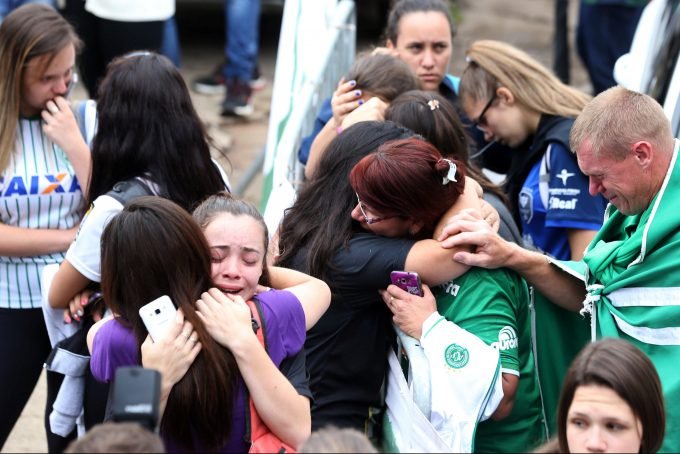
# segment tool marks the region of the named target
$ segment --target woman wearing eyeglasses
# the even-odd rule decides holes
[[[391,324],[391,316],[377,292],[390,284],[390,272],[394,270],[417,271],[424,282],[434,285],[443,283],[463,273],[468,268],[451,261],[451,252],[441,248],[438,242],[423,233],[423,222],[393,212],[375,213],[359,199],[349,184],[349,171],[361,159],[387,141],[412,137],[414,133],[391,122],[364,121],[349,127],[330,143],[314,175],[300,192],[294,205],[287,210],[279,232],[279,258],[276,265],[292,268],[324,280],[331,287],[332,299],[330,307],[315,326],[308,331],[305,347],[311,387],[314,397],[312,408],[312,430],[331,424],[340,427],[351,427],[372,436],[380,434],[375,423],[381,420],[381,389],[387,368],[386,354],[394,335]],[[450,197],[446,202],[466,201],[468,194],[461,197],[466,181],[460,168],[449,185]],[[405,233],[408,238],[394,238],[396,229]],[[442,200],[433,198],[428,203],[442,205]]]
[[[42,273],[46,266],[60,263],[64,258],[66,250],[75,237],[78,224],[84,212],[84,201],[89,177],[90,153],[67,100],[69,87],[73,84],[76,55],[81,43],[73,28],[52,8],[46,5],[28,4],[15,9],[4,18],[0,28],[0,170],[0,387],[3,391],[0,401],[0,449],[4,444],[38,380],[51,347],[41,309]],[[47,428],[48,444],[60,439]]]
[[[401,330],[399,336],[409,356],[414,399],[424,416],[429,418],[451,451],[460,452],[524,452],[545,441],[546,431],[532,349],[530,305],[530,295],[526,284],[515,272],[502,268],[491,270],[473,267],[462,276],[458,276],[430,290],[424,287],[425,297],[413,296],[391,284],[383,294],[383,300],[394,315],[393,321]],[[429,143],[410,138],[387,142],[357,163],[350,173],[350,184],[362,200],[351,214],[368,231],[392,238],[409,237],[412,233],[403,222],[416,223],[418,233],[436,237],[435,225],[445,209],[456,196],[453,187],[461,162],[444,157]],[[401,405],[391,405],[386,432],[388,441],[394,416],[398,421]],[[497,381],[501,381],[502,397],[484,402],[497,386]],[[403,435],[397,428],[394,439],[398,449],[404,448]],[[382,217],[385,221],[373,224],[365,223],[366,215]],[[469,340],[460,330],[476,337],[475,341]],[[494,354],[487,356],[483,350],[490,347]],[[461,392],[466,393],[465,398],[454,396]],[[429,386],[429,392],[417,395]],[[390,394],[387,402],[395,403]],[[484,348],[476,346],[481,339]]]
[[[606,202],[602,195],[590,196],[587,177],[580,171],[575,155],[570,151],[569,136],[571,124],[591,97],[562,83],[546,68],[523,51],[502,42],[485,40],[474,42],[466,52],[468,63],[461,78],[461,100],[464,109],[488,140],[495,140],[514,148],[513,160],[505,185],[514,214],[520,226],[525,244],[560,260],[580,260],[586,247],[602,224]],[[536,301],[539,370],[548,410],[555,410],[563,375],[571,360],[588,338],[587,327],[581,317],[558,308],[553,304]],[[554,411],[549,411],[548,417],[554,421]]]

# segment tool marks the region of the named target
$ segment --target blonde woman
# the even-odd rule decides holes
[[[89,150],[81,135],[65,96],[72,81],[76,52],[80,42],[73,29],[54,9],[44,5],[30,4],[16,9],[6,17],[0,26],[0,161],[0,385],[5,391],[0,398],[0,447],[2,446],[35,386],[45,360],[51,348],[42,315],[40,275],[45,265],[62,261],[66,250],[73,239],[82,214],[83,190],[87,188],[89,171]]]
[[[468,62],[461,79],[461,99],[464,110],[476,126],[483,131],[486,140],[495,140],[512,147],[515,152],[505,185],[513,212],[520,226],[525,244],[560,260],[580,260],[588,244],[602,224],[606,202],[601,195],[590,196],[588,179],[580,170],[575,156],[569,149],[569,132],[574,121],[591,97],[560,82],[547,68],[521,50],[502,42],[484,40],[474,42],[466,53]],[[588,328],[582,318],[553,306],[536,301],[537,322],[538,364],[549,418],[552,423],[562,377],[571,360],[588,338]],[[553,351],[544,350],[551,345]]]

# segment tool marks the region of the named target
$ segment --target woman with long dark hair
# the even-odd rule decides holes
[[[141,186],[141,193],[152,194],[171,199],[189,212],[204,198],[225,189],[225,183],[215,162],[211,159],[209,139],[192,103],[188,89],[179,72],[167,58],[151,52],[136,52],[119,58],[112,62],[101,85],[97,106],[98,118],[98,130],[92,146],[92,169],[88,195],[89,211],[80,228],[77,239],[68,250],[65,260],[53,280],[49,294],[49,304],[55,308],[69,308],[71,317],[78,321],[82,314],[82,303],[87,301],[87,293],[81,293],[92,282],[99,282],[101,278],[99,248],[101,233],[109,220],[123,208],[123,204],[109,193],[119,183],[126,182]]]

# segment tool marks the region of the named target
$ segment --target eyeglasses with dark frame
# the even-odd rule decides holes
[[[364,222],[368,225],[374,224],[388,219],[396,217],[397,216],[371,217],[367,216],[363,202],[359,199],[358,193],[355,193],[357,198],[359,208],[364,219]]]
[[[473,121],[473,126],[478,129],[482,130],[483,127],[488,126],[484,117],[487,111],[491,106],[495,100],[497,96],[495,92],[493,94],[484,107],[479,115],[476,120]]]

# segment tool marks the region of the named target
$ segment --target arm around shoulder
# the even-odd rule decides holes
[[[306,330],[310,330],[326,311],[330,304],[331,294],[330,289],[325,282],[301,272],[290,269],[278,267],[270,267],[269,271],[271,284],[273,288],[289,290],[299,300],[305,314],[305,318]]]
[[[471,247],[474,249],[458,250],[453,255],[453,259],[462,264],[492,269],[503,267],[508,268],[516,272],[554,303],[568,310],[577,311],[582,307],[582,302],[585,295],[585,288],[582,281],[552,265],[548,257],[538,252],[523,248],[515,243],[506,241],[490,228],[486,222],[465,216],[455,219],[446,226],[440,238],[442,247],[449,248]]]

